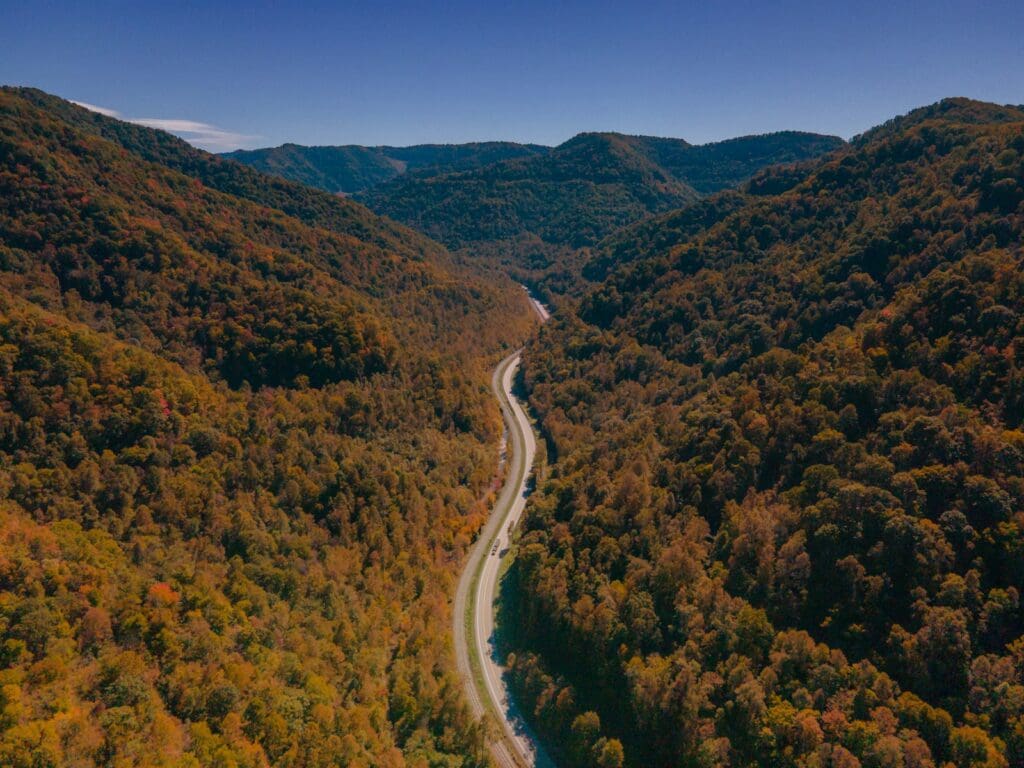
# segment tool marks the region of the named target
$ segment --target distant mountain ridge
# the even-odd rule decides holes
[[[577,246],[592,245],[611,232],[648,215],[681,207],[706,193],[739,183],[767,164],[803,159],[841,146],[841,139],[810,134],[772,134],[773,150],[760,147],[762,137],[752,137],[696,147],[681,139],[635,136],[613,133],[582,133],[544,155],[508,160],[468,171],[432,176],[420,174],[397,178],[359,196],[371,208],[422,231],[454,248],[470,243],[535,234],[547,243]],[[730,156],[729,148],[741,146],[745,149]]]
[[[561,292],[579,280],[580,249],[589,248],[622,227],[700,200],[702,196],[740,184],[767,166],[813,159],[846,145],[839,137],[796,132],[781,132],[695,146],[681,139],[605,133],[582,133],[544,154],[511,159],[468,170],[437,175],[415,173],[397,177],[356,196],[373,210],[412,227],[451,247],[471,250],[474,257],[504,265],[520,279]]]
[[[705,196],[742,184],[767,166],[809,161],[846,145],[842,138],[792,130],[695,145],[683,139],[604,132],[582,132],[556,147],[500,142],[400,147],[334,146],[310,147],[293,144],[221,155],[258,170],[337,194],[350,195],[374,211],[413,228],[453,249],[464,249],[473,260],[499,267],[549,293],[578,292],[587,255],[583,252],[627,225],[692,204]]]
[[[334,193],[353,194],[390,180],[408,172],[428,170],[438,173],[468,169],[507,159],[546,153],[551,149],[540,145],[493,141],[458,144],[423,144],[404,147],[347,145],[331,146],[309,146],[287,143],[277,147],[252,150],[238,150],[222,155],[262,171]]]

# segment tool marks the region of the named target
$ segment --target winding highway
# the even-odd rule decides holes
[[[531,425],[521,404],[511,391],[514,377],[521,355],[518,349],[497,366],[492,377],[492,388],[499,401],[506,427],[506,441],[503,446],[507,461],[505,482],[479,539],[474,546],[459,581],[454,604],[454,629],[457,664],[464,681],[469,702],[475,715],[488,721],[488,745],[496,764],[504,768],[554,768],[554,764],[510,700],[503,677],[504,667],[494,648],[494,607],[503,559],[508,551],[512,531],[522,515],[529,491],[527,486],[536,450],[536,439]],[[531,296],[529,300],[543,323],[549,316],[547,310]]]

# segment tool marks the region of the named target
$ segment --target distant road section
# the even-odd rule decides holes
[[[508,697],[503,677],[504,669],[493,648],[494,606],[502,561],[508,550],[512,531],[522,515],[528,493],[527,485],[536,452],[536,438],[522,405],[512,393],[514,375],[520,361],[520,351],[515,351],[498,365],[492,377],[492,388],[500,403],[506,427],[508,460],[505,482],[479,540],[474,546],[459,582],[454,605],[454,628],[457,663],[464,680],[470,705],[477,717],[488,716],[495,726],[488,734],[488,743],[496,764],[505,768],[554,768],[554,764],[547,755]],[[542,321],[550,316],[546,309],[531,296],[530,300]]]
[[[544,305],[534,297],[526,286],[522,286],[527,292],[531,304],[542,322],[546,321],[550,318],[550,314]]]

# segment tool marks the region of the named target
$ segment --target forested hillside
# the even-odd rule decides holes
[[[362,193],[359,198],[374,210],[409,225],[454,248],[463,248],[478,258],[511,268],[517,276],[558,292],[579,277],[580,249],[592,246],[616,230],[644,218],[697,200],[701,195],[739,184],[767,165],[813,158],[843,145],[839,138],[804,133],[784,132],[695,146],[682,140],[606,133],[582,133],[546,154],[501,162],[457,173],[434,175],[422,173],[400,177]]]
[[[144,160],[161,165],[197,179],[211,189],[279,210],[310,225],[326,228],[337,234],[348,234],[366,243],[382,247],[393,253],[414,258],[430,254],[434,261],[448,261],[449,255],[433,241],[415,236],[407,229],[374,215],[363,206],[302,184],[262,173],[252,168],[200,150],[169,133],[114,119],[79,107],[65,100],[32,88],[0,88],[0,90],[13,93],[80,131],[105,138]]]
[[[482,736],[466,714],[450,653],[448,596],[462,555],[485,513],[502,422],[487,388],[487,368],[502,350],[523,340],[533,320],[519,288],[459,268],[441,247],[352,203],[200,152],[165,134],[103,118],[37,91],[2,89],[0,101],[0,508],[0,765],[289,766],[485,765]]]
[[[362,191],[406,173],[417,171],[434,174],[474,168],[507,159],[546,153],[549,148],[541,146],[495,141],[491,142],[440,145],[428,144],[405,147],[344,145],[340,146],[307,146],[285,144],[278,147],[230,152],[223,156],[263,171],[334,193],[350,194]]]
[[[761,173],[741,192],[728,192],[616,235],[585,268],[603,283],[583,298],[578,316],[563,311],[528,346],[523,380],[549,446],[551,465],[533,497],[502,609],[504,626],[513,633],[513,680],[522,705],[570,765],[689,766],[1024,766],[1024,430],[1024,249],[1024,110],[954,99],[906,115],[864,135],[816,166]]]

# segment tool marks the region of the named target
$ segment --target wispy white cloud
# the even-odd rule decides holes
[[[120,118],[121,116],[119,112],[115,110],[102,107],[80,101],[71,100],[71,102],[86,109],[114,118]]]
[[[140,118],[125,117],[118,111],[74,100],[73,103],[95,112],[111,117],[125,120],[129,122],[170,132],[198,147],[216,152],[235,149],[260,137],[231,131],[207,123],[184,119]]]
[[[128,121],[144,126],[164,130],[174,134],[197,146],[214,151],[220,151],[235,149],[257,137],[227,130],[213,125],[197,121],[181,119],[137,118],[132,118]]]

